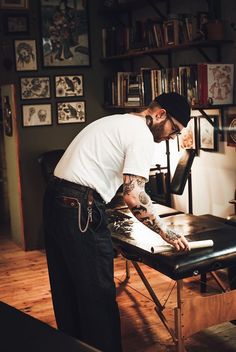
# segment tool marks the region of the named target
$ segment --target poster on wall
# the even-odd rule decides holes
[[[89,30],[88,21],[88,1],[84,0],[41,0],[41,37],[43,56],[43,65],[46,67],[90,66]]]
[[[78,96],[82,96],[84,95],[83,90],[83,75],[79,75],[67,76],[62,75],[60,76],[56,76],[55,79],[55,89],[56,97],[63,97]]]
[[[198,144],[197,142],[198,138],[198,134],[197,117],[192,117],[189,122],[186,128],[183,128],[179,137],[179,142],[181,149],[194,149],[196,154],[197,154]]]
[[[199,119],[199,145],[200,149],[207,151],[217,151],[218,145],[217,131],[218,129],[218,116],[210,116],[208,121],[205,116],[200,116]]]
[[[34,40],[15,40],[14,45],[15,43],[15,50],[16,70],[19,71],[35,71],[37,70],[37,66],[36,45],[36,41]]]
[[[85,122],[85,114],[86,116],[85,107],[85,101],[72,101],[70,102],[59,102],[57,105],[57,120],[58,124],[79,123]]]
[[[229,146],[236,147],[236,115],[231,115],[227,116],[226,128],[227,134],[227,145]]]
[[[22,121],[23,127],[31,127],[48,125],[52,125],[52,117],[51,104],[27,104],[23,105],[22,106]]]

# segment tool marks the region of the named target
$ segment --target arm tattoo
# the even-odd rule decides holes
[[[130,194],[130,192],[134,190],[134,188],[138,187],[144,190],[145,180],[144,178],[139,176],[125,174],[125,179],[123,185],[123,194],[126,195]]]
[[[145,179],[138,176],[125,174],[124,176],[123,193],[125,195],[130,195],[132,191],[137,197],[137,203],[130,209],[135,217],[141,222],[155,232],[160,234],[164,239],[170,242],[174,242],[176,240],[181,237],[181,236],[165,226],[159,216],[158,216],[150,198],[145,191]]]
[[[167,227],[166,232],[165,238],[170,241],[174,241],[179,239],[181,237],[180,235],[175,233],[175,232],[168,228]]]
[[[148,195],[146,194],[147,193],[143,191],[139,193],[139,199],[141,203],[145,205],[150,203],[150,199]]]

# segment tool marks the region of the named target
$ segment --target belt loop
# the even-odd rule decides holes
[[[87,202],[87,206],[92,208],[94,201],[93,190],[91,189],[88,190]]]

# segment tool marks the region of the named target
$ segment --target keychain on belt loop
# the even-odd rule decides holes
[[[88,213],[87,222],[84,228],[85,229],[82,229],[81,222],[81,204],[82,203],[78,202],[78,225],[80,232],[85,233],[87,230],[90,222],[91,224],[92,222],[92,207],[94,202],[93,195],[93,190],[89,190],[88,194],[87,205],[87,211]]]

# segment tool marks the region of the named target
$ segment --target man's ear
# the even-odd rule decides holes
[[[155,116],[157,121],[160,122],[164,121],[166,118],[166,110],[162,108],[160,108],[156,111]]]

